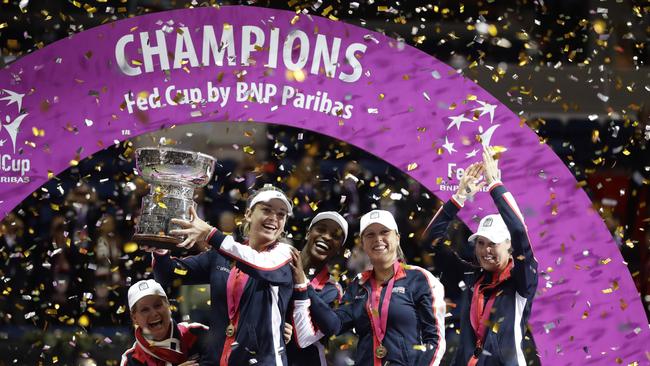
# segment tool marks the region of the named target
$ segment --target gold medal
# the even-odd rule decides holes
[[[381,344],[375,349],[375,356],[380,359],[384,358],[387,354],[387,350],[386,347]]]
[[[235,328],[233,324],[232,323],[227,326],[225,333],[227,337],[231,337],[234,336],[235,332]]]

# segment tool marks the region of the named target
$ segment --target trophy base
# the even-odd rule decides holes
[[[178,251],[183,248],[177,247],[177,244],[181,243],[181,239],[176,237],[157,235],[135,234],[131,239],[141,247],[145,246],[171,250]]]

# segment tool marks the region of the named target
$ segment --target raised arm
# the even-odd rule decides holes
[[[448,246],[442,243],[448,231],[448,227],[464,204],[467,199],[475,194],[482,189],[485,184],[480,178],[483,171],[482,163],[474,163],[469,166],[460,180],[457,192],[446,202],[438,210],[428,225],[423,234],[422,240],[425,248],[431,252],[439,253],[447,259],[453,260],[461,270],[469,270],[474,267],[468,262],[462,259]]]
[[[292,254],[292,260],[291,267],[293,272],[294,288],[294,308],[292,316],[292,321],[294,328],[295,339],[299,347],[304,348],[312,344],[320,339],[324,336],[330,336],[340,333],[342,329],[347,329],[351,328],[352,320],[351,311],[344,304],[335,311],[331,308],[329,303],[320,296],[308,285],[307,281],[298,252],[294,251]]]
[[[490,193],[510,233],[513,252],[512,253],[514,268],[513,266],[512,274],[515,280],[517,293],[523,297],[529,297],[533,295],[537,287],[538,281],[538,277],[537,270],[538,264],[533,252],[524,218],[512,194],[505,188],[500,179],[500,172],[497,166],[497,162],[494,158],[494,152],[491,147],[487,147],[483,154],[485,169],[485,176],[488,184]]]
[[[258,252],[249,246],[238,242],[230,235],[226,235],[208,224],[197,216],[194,209],[190,208],[191,221],[175,219],[171,223],[179,225],[182,229],[172,230],[169,234],[184,236],[184,241],[177,246],[188,249],[196,245],[203,249],[211,247],[220,253],[236,261],[237,267],[250,276],[259,280],[266,281],[276,285],[292,285],[292,278],[291,269],[288,264],[291,259],[291,247],[283,243],[279,243],[268,251]]]

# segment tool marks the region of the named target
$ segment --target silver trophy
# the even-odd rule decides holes
[[[136,168],[144,180],[150,184],[149,194],[143,197],[140,220],[136,226],[133,241],[140,245],[169,249],[175,249],[177,244],[181,242],[182,238],[169,235],[169,231],[180,227],[169,222],[173,218],[189,220],[189,207],[196,207],[193,197],[195,189],[206,185],[210,180],[214,171],[216,159],[206,154],[169,148],[138,148],[136,152]]]

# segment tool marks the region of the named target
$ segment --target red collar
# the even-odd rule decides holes
[[[320,272],[310,281],[311,286],[316,290],[322,290],[322,289],[328,281],[329,281],[330,277],[329,269],[327,265],[324,265]]]
[[[408,265],[404,263],[400,260],[397,260],[400,262],[400,266],[399,266],[396,274],[394,274],[395,280],[398,280],[403,278],[406,277],[406,273],[405,269]],[[370,269],[361,273],[361,277],[359,281],[361,285],[365,284],[366,280],[367,282],[373,274],[374,269]]]

